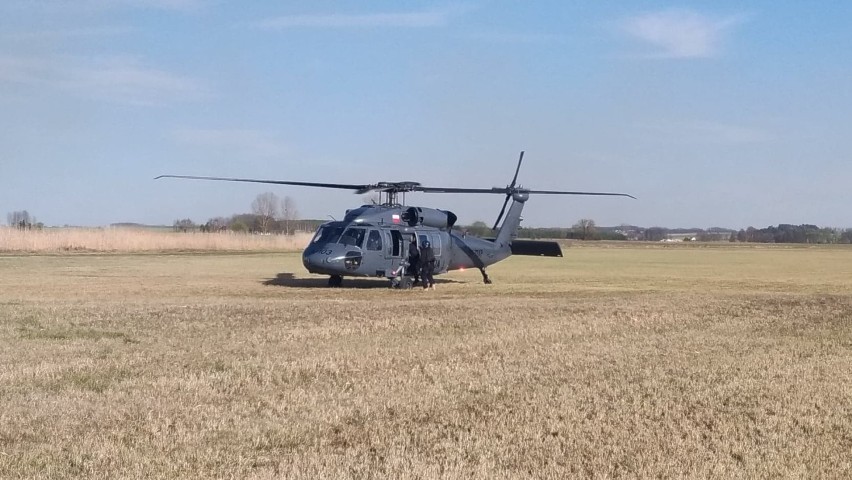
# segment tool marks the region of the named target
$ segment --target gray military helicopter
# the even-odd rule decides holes
[[[512,255],[562,257],[559,243],[548,241],[515,240],[515,236],[520,225],[522,209],[531,194],[612,196],[635,197],[622,193],[537,190],[526,189],[515,185],[525,152],[521,152],[513,179],[507,187],[479,188],[430,187],[412,181],[394,182],[381,182],[373,184],[345,184],[179,175],[161,175],[154,178],[173,178],[288,185],[351,190],[358,194],[378,192],[382,203],[362,206],[347,210],[343,220],[326,222],[320,226],[302,256],[303,264],[310,273],[329,275],[328,286],[341,287],[344,276],[359,277],[382,277],[390,280],[393,287],[410,288],[416,276],[408,267],[408,243],[415,240],[418,246],[430,242],[435,257],[434,276],[453,270],[478,268],[485,284],[492,283],[485,268]],[[485,194],[505,194],[505,199],[493,228],[496,234],[494,238],[481,238],[453,229],[458,217],[450,211],[405,205],[405,195],[409,192]],[[506,208],[511,198],[512,202],[507,213]]]

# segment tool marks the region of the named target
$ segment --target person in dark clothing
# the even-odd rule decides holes
[[[435,257],[429,241],[423,241],[420,250],[420,255],[421,277],[424,289],[429,288],[434,290],[434,282],[433,273],[435,262]]]
[[[416,237],[413,236],[408,248],[408,273],[414,277],[413,284],[417,284],[419,282],[420,274],[420,253],[416,241]]]

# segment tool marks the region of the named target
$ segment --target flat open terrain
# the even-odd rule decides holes
[[[346,281],[356,288],[326,289],[324,278],[307,276],[296,253],[0,256],[0,478],[172,478],[312,478],[363,477],[420,478],[591,477],[850,478],[852,467],[852,248],[599,246],[567,247],[564,259],[513,258],[488,270],[496,284],[484,286],[475,270],[443,276],[436,291],[393,291],[377,280]]]

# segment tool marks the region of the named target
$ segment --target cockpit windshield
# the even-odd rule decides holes
[[[361,247],[365,236],[365,228],[347,228],[346,230],[340,238],[338,242],[339,244]]]
[[[321,226],[315,235],[312,243],[318,243],[323,244],[332,243],[336,243],[340,235],[343,230],[343,226],[329,225]]]

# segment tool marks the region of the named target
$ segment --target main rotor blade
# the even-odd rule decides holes
[[[506,207],[511,196],[510,194],[507,194],[505,198],[504,203],[496,220],[494,226],[493,225],[492,230],[496,230],[498,225],[504,214]]]
[[[362,190],[367,191],[371,190],[372,185],[358,184],[339,184],[329,183],[307,182],[269,180],[235,178],[196,176],[172,175],[161,175],[154,178],[156,179],[165,178],[196,179],[201,180],[229,181],[234,182],[242,182],[302,186],[328,188],[352,190],[358,191]]]
[[[510,195],[514,193],[543,194],[578,195],[607,196],[622,196],[635,199],[637,198],[629,194],[621,193],[597,192],[565,191],[535,190],[530,190],[521,188],[517,189],[505,187],[493,187],[489,189],[477,188],[430,187],[424,187],[420,186],[412,190],[427,193],[472,193],[499,194]]]
[[[505,187],[495,187],[487,189],[483,188],[466,188],[444,187],[425,187],[419,186],[411,190],[427,193],[478,193],[501,194],[509,193],[509,189]]]
[[[519,191],[526,193],[533,194],[543,194],[566,195],[576,195],[599,196],[621,196],[636,199],[633,195],[622,193],[596,192],[561,191],[537,190],[530,190],[520,189]]]
[[[427,193],[467,193],[512,195],[514,193],[543,194],[578,195],[609,196],[622,196],[637,199],[633,195],[621,193],[595,192],[561,191],[517,189],[512,186],[503,187],[479,188],[433,187],[426,187],[414,184],[407,184],[405,188],[397,191],[415,191]],[[170,178],[223,181],[256,183],[301,186],[352,190],[356,193],[364,193],[375,190],[384,191],[394,191],[397,185],[377,184],[347,184],[270,180],[222,177],[177,175],[159,175],[154,179]],[[516,177],[519,170],[523,154],[516,170]]]

